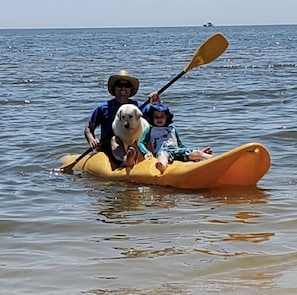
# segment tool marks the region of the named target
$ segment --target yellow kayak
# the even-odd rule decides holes
[[[117,168],[113,170],[110,162],[108,158],[104,153],[100,152],[93,155],[87,155],[74,166],[74,169],[82,170],[90,174],[98,177],[116,181],[122,181],[140,184],[144,184],[168,186],[183,189],[196,189],[211,188],[229,186],[255,186],[260,179],[266,174],[269,169],[271,160],[268,150],[261,143],[248,143],[218,155],[214,156],[213,158],[198,162],[185,162],[175,161],[169,165],[164,174],[160,174],[159,170],[155,168],[156,158],[148,158],[137,164],[132,168]],[[66,155],[60,161],[65,165],[67,165],[75,160],[80,155]]]

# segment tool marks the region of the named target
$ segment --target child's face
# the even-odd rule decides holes
[[[153,122],[155,126],[161,127],[166,126],[167,116],[165,112],[163,111],[159,111],[155,110],[153,114]]]

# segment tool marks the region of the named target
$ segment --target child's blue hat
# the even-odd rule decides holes
[[[148,113],[148,122],[152,125],[154,125],[153,120],[153,113],[155,110],[161,112],[165,112],[167,116],[166,126],[167,124],[167,126],[171,124],[173,121],[173,115],[170,111],[168,107],[164,104],[160,103],[153,103],[150,107]]]

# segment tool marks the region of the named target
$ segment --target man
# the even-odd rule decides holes
[[[126,153],[123,148],[119,139],[114,137],[112,127],[112,123],[118,110],[122,104],[133,104],[139,107],[141,111],[145,113],[145,109],[141,109],[143,103],[139,101],[129,98],[133,96],[137,93],[139,86],[139,81],[137,78],[130,76],[128,72],[122,69],[118,74],[110,76],[108,82],[108,91],[114,98],[99,104],[95,107],[85,128],[84,134],[90,146],[95,150],[100,151],[104,151],[116,164],[129,167],[133,167],[136,156],[136,150],[130,147]],[[159,102],[160,99],[156,91],[149,95],[150,103]],[[99,140],[95,135],[95,129],[101,125],[101,139]]]

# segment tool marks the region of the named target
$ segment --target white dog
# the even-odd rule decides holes
[[[142,113],[138,107],[132,104],[124,104],[119,108],[117,112],[114,120],[112,124],[113,131],[116,136],[119,137],[123,144],[125,150],[126,152],[129,146],[135,146],[142,133],[149,125],[147,121],[142,117]]]

